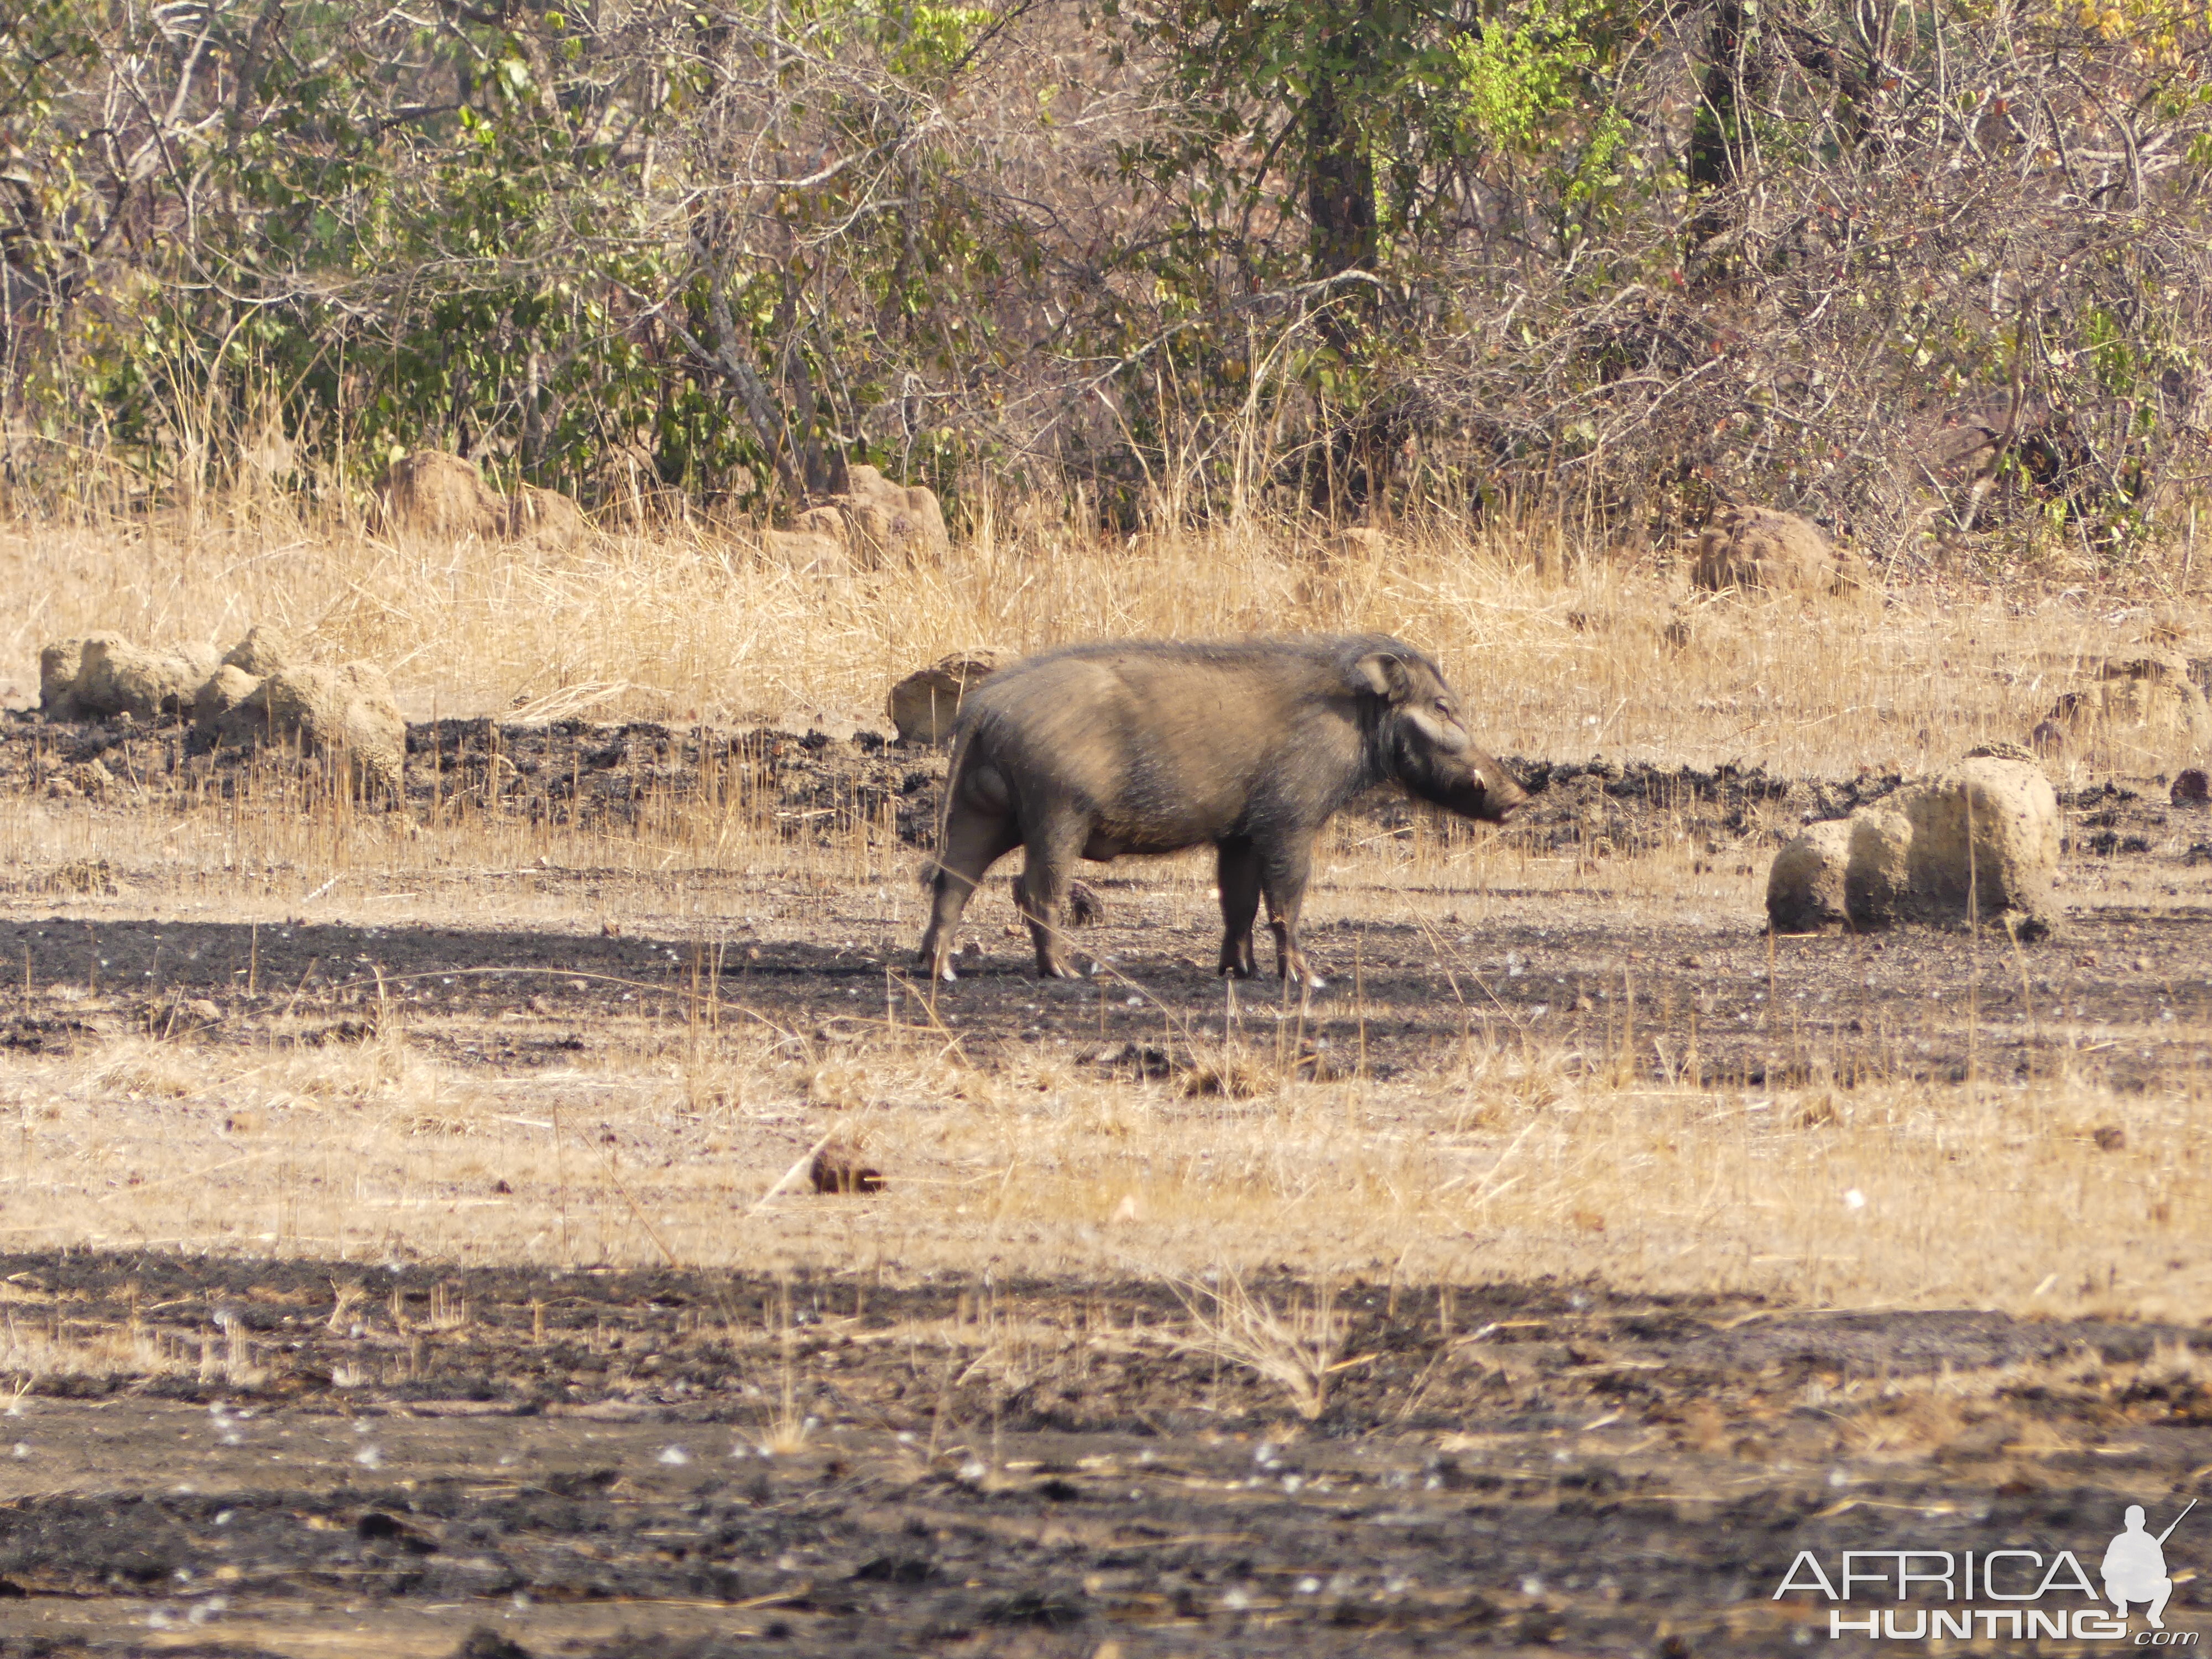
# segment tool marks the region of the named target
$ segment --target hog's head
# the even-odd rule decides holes
[[[1499,823],[1528,796],[1499,762],[1473,743],[1460,701],[1434,665],[1415,653],[1375,652],[1359,658],[1352,670],[1355,690],[1375,696],[1379,704],[1375,734],[1383,769],[1416,796],[1466,817]]]

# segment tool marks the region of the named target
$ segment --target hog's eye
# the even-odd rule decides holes
[[[1452,713],[1450,706],[1448,701],[1441,698],[1436,701],[1435,707],[1437,711],[1448,716]]]

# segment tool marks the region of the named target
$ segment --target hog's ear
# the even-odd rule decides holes
[[[1394,704],[1404,703],[1411,695],[1410,678],[1401,658],[1385,653],[1376,653],[1362,657],[1354,665],[1352,677],[1356,690],[1370,692]]]

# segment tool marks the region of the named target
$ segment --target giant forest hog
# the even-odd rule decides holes
[[[1298,943],[1298,919],[1317,833],[1336,811],[1370,787],[1394,781],[1418,797],[1468,817],[1498,822],[1527,797],[1502,766],[1473,744],[1461,703],[1432,661],[1407,645],[1386,636],[1354,635],[1218,644],[1130,642],[1064,648],[1001,670],[967,694],[956,724],[930,921],[920,953],[933,975],[951,980],[953,935],[968,898],[994,862],[1019,845],[1027,854],[1016,897],[1030,928],[1041,975],[1069,978],[1060,924],[1075,860],[1165,854],[1211,842],[1217,848],[1224,932],[1219,971],[1243,978],[1254,971],[1253,930],[1260,899],[1267,898],[1280,975],[1310,980]]]

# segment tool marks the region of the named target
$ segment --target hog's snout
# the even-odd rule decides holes
[[[1433,772],[1425,786],[1419,780],[1408,779],[1413,791],[1456,815],[1481,822],[1501,823],[1528,799],[1528,793],[1504,768],[1486,754],[1471,749],[1464,756],[1454,757],[1460,763],[1438,777]]]
[[[1528,802],[1528,794],[1504,769],[1493,763],[1486,773],[1477,775],[1484,798],[1484,809],[1476,815],[1484,821],[1500,823],[1505,822],[1513,811]]]
[[[1514,809],[1527,802],[1527,793],[1502,768],[1479,761],[1449,777],[1431,777],[1425,782],[1409,779],[1415,793],[1461,817],[1481,822],[1504,823]]]

